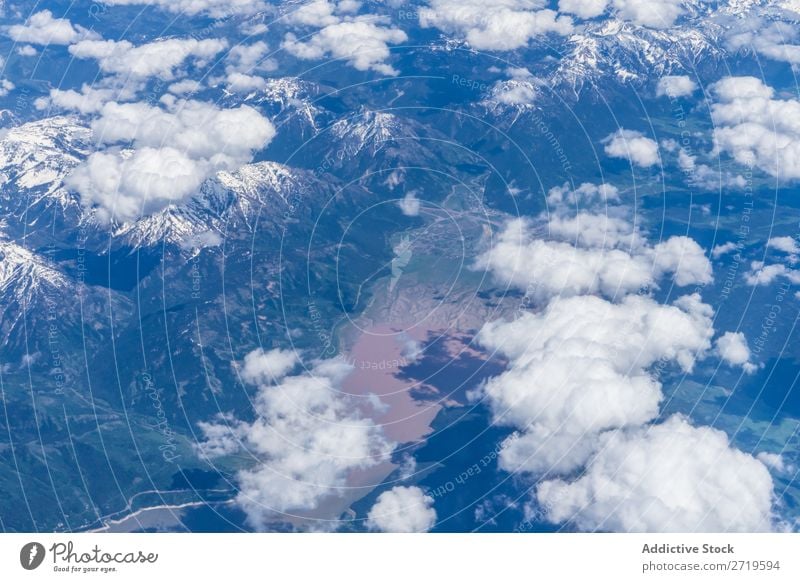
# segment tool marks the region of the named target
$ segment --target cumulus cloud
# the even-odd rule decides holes
[[[785,62],[795,65],[800,64],[800,47],[796,43],[799,35],[795,25],[788,22],[776,21],[770,22],[760,18],[746,18],[734,23],[727,33],[726,41],[729,49],[733,51],[738,51],[744,49],[757,53],[769,59]]]
[[[227,47],[227,42],[219,39],[196,40],[192,39],[165,39],[137,46],[128,41],[98,40],[86,40],[78,42],[69,47],[69,52],[77,58],[86,59],[95,59],[103,72],[142,79],[157,77],[167,80],[174,78],[177,69],[190,59],[200,66],[222,51]]]
[[[671,98],[684,97],[689,96],[696,91],[698,87],[695,81],[685,75],[670,75],[660,78],[655,92],[657,96],[667,96]]]
[[[774,453],[763,452],[756,454],[756,458],[766,465],[769,468],[780,473],[786,472],[788,468],[784,460],[782,455]]]
[[[15,85],[10,81],[6,79],[0,79],[0,97],[4,97],[8,95],[11,91],[15,89]]]
[[[710,262],[707,258],[703,249],[691,238],[684,236],[674,236],[660,243],[653,247],[652,256],[656,273],[660,274],[673,273],[675,282],[679,286],[686,286],[694,284],[707,284],[713,280],[713,270]]]
[[[608,0],[559,0],[558,5],[559,11],[565,13],[573,14],[582,19],[590,19],[601,15],[606,9],[608,4]]]
[[[262,77],[253,75],[249,75],[237,72],[229,73],[226,79],[227,84],[226,89],[234,93],[247,93],[264,89],[267,85],[267,81]]]
[[[538,223],[530,219],[515,219],[508,222],[490,247],[476,258],[475,268],[488,269],[499,282],[522,290],[535,299],[543,301],[555,296],[594,294],[617,297],[646,288],[656,288],[660,279],[666,275],[673,275],[676,285],[707,284],[713,280],[712,266],[703,249],[693,240],[684,236],[675,236],[651,246],[629,220],[624,209],[616,204],[619,200],[619,190],[612,185],[584,183],[574,189],[567,184],[552,188],[547,194],[548,212],[538,217]]]
[[[416,196],[414,190],[406,193],[404,197],[400,200],[398,204],[402,213],[406,216],[410,216],[411,217],[419,215],[421,204],[420,200]]]
[[[652,247],[641,242],[640,235],[624,220],[603,215],[581,212],[574,218],[552,217],[548,223],[550,235],[563,240],[545,240],[535,237],[532,222],[523,218],[509,221],[491,247],[477,258],[475,268],[489,269],[497,280],[506,285],[518,288],[540,301],[557,295],[566,296],[589,294],[602,294],[608,297],[620,296],[644,288],[655,288],[662,277],[671,273],[678,286],[709,283],[712,279],[712,267],[702,248],[690,238],[681,236],[673,237]]]
[[[49,107],[79,112],[83,114],[91,114],[98,113],[108,102],[129,100],[135,98],[135,89],[130,87],[114,88],[84,84],[79,91],[71,90],[51,89],[48,97],[38,98],[35,102],[36,109],[43,110]]]
[[[360,71],[372,70],[387,75],[396,75],[397,71],[386,62],[390,56],[389,45],[398,44],[406,41],[408,37],[402,30],[384,25],[384,19],[368,16],[348,18],[328,25],[315,33],[305,42],[292,33],[287,34],[281,47],[299,59],[312,60],[326,58],[341,59]]]
[[[672,416],[662,424],[603,434],[596,444],[597,450],[582,476],[571,482],[560,480],[545,481],[537,487],[536,496],[550,522],[572,522],[578,529],[635,532],[758,532],[772,530],[772,480],[765,466],[753,457],[730,446],[726,434],[709,427],[694,427],[681,416]]]
[[[25,45],[17,48],[17,54],[24,57],[30,57],[38,55],[38,50],[34,47],[30,45]]]
[[[568,182],[559,187],[551,188],[548,192],[547,201],[549,205],[557,207],[561,206],[580,207],[598,203],[619,202],[619,192],[618,188],[610,184],[602,184],[598,185],[586,182],[573,189]]]
[[[244,364],[241,371],[241,375],[244,380],[252,384],[266,384],[280,380],[294,368],[300,361],[296,351],[275,349],[267,352],[259,348],[245,355]]]
[[[740,244],[736,242],[730,241],[723,244],[717,245],[713,248],[711,253],[713,258],[717,259],[723,256],[740,248]]]
[[[25,24],[8,26],[6,32],[14,41],[40,45],[68,45],[84,39],[96,39],[100,36],[78,25],[74,25],[67,19],[54,17],[50,10],[43,10],[32,15]]]
[[[352,371],[352,366],[339,359],[316,361],[308,372],[284,377],[274,383],[260,384],[254,405],[255,419],[250,423],[225,414],[212,422],[199,423],[206,439],[198,445],[199,453],[211,458],[232,453],[242,448],[259,459],[258,465],[237,472],[239,491],[236,500],[254,527],[261,529],[283,512],[315,510],[325,498],[339,497],[352,473],[387,461],[394,447],[372,421],[360,415],[357,407],[341,390],[341,381]],[[269,353],[257,352],[255,359],[273,358]],[[283,354],[273,359],[284,360]]]
[[[191,79],[187,79],[176,82],[169,85],[168,90],[175,95],[185,95],[198,92],[203,89],[202,83]]]
[[[132,152],[95,152],[66,179],[65,183],[81,195],[82,203],[88,207],[97,206],[98,215],[103,220],[115,219],[123,223],[152,213],[174,203],[178,203],[197,190],[209,172],[202,162],[191,158],[181,151],[170,147],[154,148],[144,147]]]
[[[778,237],[771,237],[768,242],[768,246],[793,256],[800,254],[800,247],[794,237],[788,236],[780,236]]]
[[[733,175],[729,172],[723,172],[719,170],[715,170],[708,165],[697,162],[697,156],[691,155],[683,148],[678,148],[678,164],[680,168],[687,177],[689,183],[706,190],[716,190],[722,187],[737,189],[742,189],[748,184],[742,175]]]
[[[683,0],[612,0],[616,16],[621,19],[630,21],[643,26],[658,29],[668,28],[673,25],[683,11],[681,5]]]
[[[460,35],[474,48],[480,50],[512,50],[527,46],[532,39],[551,33],[564,36],[570,34],[574,29],[571,17],[560,15],[551,9],[541,9],[543,3],[527,0],[496,0],[489,11],[483,0],[430,0],[429,7],[420,10],[419,21],[422,28],[435,27],[446,33]]]
[[[624,129],[619,129],[618,131],[608,136],[603,140],[606,154],[612,157],[627,159],[632,164],[642,167],[649,167],[659,163],[658,144],[653,140],[645,136],[641,132]]]
[[[143,103],[106,103],[92,124],[93,133],[98,144],[107,148],[93,153],[66,180],[67,185],[79,193],[85,207],[96,207],[99,219],[126,222],[160,210],[171,204],[181,202],[196,192],[202,182],[217,171],[235,169],[250,161],[254,152],[266,146],[275,134],[274,126],[257,111],[247,106],[230,109],[221,109],[211,104],[177,99],[164,99],[163,107],[156,107]]]
[[[712,105],[711,112],[714,123],[714,142],[716,151],[730,154],[737,162],[749,166],[754,166],[782,180],[794,180],[800,178],[800,101],[793,99],[774,99],[774,90],[755,77],[728,77],[711,86],[717,101]]]
[[[662,396],[660,381],[647,370],[657,362],[674,363],[685,371],[691,371],[698,357],[702,357],[711,347],[713,310],[696,295],[683,296],[672,305],[660,305],[650,298],[632,294],[616,304],[594,296],[555,298],[541,313],[525,313],[513,321],[498,321],[485,325],[477,337],[483,346],[506,357],[509,361],[506,372],[487,381],[483,392],[492,410],[496,422],[516,427],[523,431],[523,435],[509,442],[500,455],[501,468],[512,471],[568,473],[585,463],[595,437],[605,430],[644,424],[656,417]]]
[[[222,18],[233,15],[251,14],[268,7],[263,0],[99,0],[104,4],[111,6],[153,6],[170,12],[191,15],[205,13],[215,18]]]
[[[750,286],[768,285],[779,279],[785,279],[792,284],[800,284],[800,270],[792,268],[786,264],[781,263],[767,264],[762,261],[752,261],[749,271],[745,275],[745,280]],[[768,241],[767,246],[785,255],[786,262],[790,265],[794,265],[800,261],[800,246],[795,238],[788,236],[771,237]]]
[[[226,68],[226,72],[249,72],[261,68],[264,64],[264,60],[265,56],[268,52],[268,45],[262,41],[258,41],[249,45],[238,45],[231,49],[226,58],[227,63]]]
[[[773,264],[767,265],[762,261],[753,261],[748,272],[745,275],[745,280],[748,285],[755,286],[765,286],[771,284],[777,279],[782,278],[793,284],[800,284],[800,270],[792,269],[783,264]]]
[[[341,16],[336,14],[338,11],[337,3],[326,0],[312,0],[300,6],[288,14],[287,21],[291,23],[319,27],[324,27],[330,25],[340,23]]]
[[[742,332],[727,332],[717,339],[716,344],[717,353],[723,361],[733,366],[741,366],[745,372],[752,373],[756,371],[757,367],[750,362],[751,353],[744,335]]]
[[[531,107],[535,103],[542,81],[538,79],[526,68],[508,68],[505,72],[509,75],[509,79],[498,81],[492,85],[488,95],[481,103],[493,108],[499,105],[523,108]]]
[[[398,486],[380,494],[376,502],[370,510],[367,517],[367,525],[369,529],[391,533],[417,533],[429,531],[435,524],[437,515],[433,505],[433,498],[425,494],[422,488]]]
[[[264,58],[268,52],[268,45],[261,40],[249,45],[239,45],[231,49],[226,58],[227,89],[232,92],[243,93],[264,89],[267,85],[267,80],[255,74],[259,71],[270,70],[275,67],[275,63],[270,59]]]
[[[689,237],[676,236],[653,245],[629,222],[623,209],[615,204],[620,194],[613,186],[586,184],[553,188],[548,194],[549,214],[540,216],[540,231],[547,231],[553,241],[536,238],[535,220],[512,219],[500,234],[498,242],[478,258],[478,265],[490,269],[501,282],[524,290],[537,301],[537,312],[524,312],[512,321],[496,321],[485,325],[478,335],[479,344],[507,360],[505,372],[486,381],[473,398],[483,398],[491,410],[494,422],[518,429],[501,446],[498,465],[505,471],[526,473],[541,480],[528,510],[554,522],[569,522],[579,529],[658,531],[662,529],[731,530],[770,529],[772,483],[761,462],[728,446],[725,435],[709,428],[696,429],[678,418],[659,424],[663,372],[671,366],[688,373],[711,352],[751,373],[755,369],[743,336],[723,333],[714,346],[713,309],[696,293],[685,295],[668,304],[660,304],[649,294],[665,276],[672,275],[677,286],[702,285],[712,281],[712,267],[702,248]],[[679,491],[650,467],[663,467],[678,472]],[[673,452],[666,437],[648,441],[648,435],[674,434],[684,437],[684,442]],[[731,473],[749,471],[759,477],[727,487]],[[728,510],[753,499],[760,503],[738,516]],[[718,470],[708,457],[724,449],[718,460],[726,465]],[[704,450],[709,434],[725,444]],[[702,461],[685,460],[695,449],[701,452]],[[710,472],[705,483],[698,469]]]
[[[194,251],[205,248],[216,247],[222,244],[223,240],[220,234],[211,230],[207,230],[199,233],[187,236],[181,243],[181,249]]]
[[[527,294],[541,300],[560,294],[566,296],[590,293],[603,293],[611,297],[621,292],[632,291],[652,283],[653,279],[648,263],[618,249],[583,249],[563,241],[547,241],[534,237],[531,223],[523,218],[508,222],[490,249],[477,257],[476,268],[490,270],[496,280],[506,285],[524,290]]]

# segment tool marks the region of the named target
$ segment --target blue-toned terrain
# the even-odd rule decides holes
[[[141,531],[423,531],[446,532],[654,531],[796,531],[800,527],[798,315],[800,311],[800,100],[795,72],[800,59],[800,2],[793,0],[496,0],[290,0],[105,0],[65,2],[0,1],[0,532]]]

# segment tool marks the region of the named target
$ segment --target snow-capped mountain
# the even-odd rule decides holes
[[[12,242],[0,241],[0,340],[5,357],[9,359],[35,353],[47,344],[47,333],[51,322],[64,321],[64,301],[74,304],[75,285],[51,263],[40,256]]]
[[[612,81],[640,86],[666,75],[675,74],[702,75],[707,71],[713,71],[720,62],[733,56],[728,46],[727,37],[733,27],[741,25],[754,32],[765,22],[782,21],[792,28],[800,15],[800,3],[795,0],[788,0],[778,3],[767,0],[728,0],[720,2],[709,2],[702,0],[687,0],[681,3],[681,14],[674,25],[663,29],[654,28],[623,20],[613,14],[604,18],[583,23],[560,45],[556,68],[547,76],[550,85],[576,95],[585,87],[593,87],[605,81]],[[791,42],[790,37],[781,42]]]
[[[91,286],[66,274],[54,260],[57,250],[46,249],[37,253],[11,241],[0,241],[0,342],[3,354],[3,364],[27,364],[37,373],[50,373],[54,367],[62,374],[78,374],[86,350],[92,355],[102,346],[106,347],[116,325],[126,320],[132,312],[131,301],[118,292],[102,287]]]
[[[159,245],[163,243],[189,248],[196,246],[213,246],[219,236],[254,231],[257,220],[261,228],[273,222],[276,216],[284,216],[296,211],[296,207],[307,204],[309,198],[329,192],[329,187],[320,181],[310,172],[296,169],[274,162],[259,162],[246,165],[234,172],[221,172],[204,184],[199,194],[184,205],[169,207],[157,213],[119,227],[114,233],[117,242],[135,249]]]
[[[68,278],[56,269],[54,265],[44,259],[40,256],[21,246],[9,241],[0,241],[0,294],[4,300],[0,304],[0,308],[7,306],[9,300],[23,303],[31,307],[36,307],[35,301],[46,293],[48,288],[54,292],[61,288],[69,285]],[[8,322],[3,317],[4,325]]]
[[[417,132],[413,131],[409,124],[405,123],[395,114],[363,109],[350,119],[342,119],[333,124],[330,129],[331,137],[340,144],[341,152],[341,157],[347,156],[355,157],[364,152],[374,157],[379,151],[400,145],[401,140],[406,140],[401,144],[406,146],[413,142],[418,136]]]
[[[449,137],[434,127],[420,123],[416,118],[389,112],[361,108],[358,112],[347,118],[338,120],[326,131],[321,132],[318,140],[311,144],[310,148],[316,155],[321,167],[346,181],[357,179],[373,189],[385,184],[393,188],[401,182],[409,167],[430,167],[435,163],[443,163],[449,166],[470,162],[470,158],[465,151],[448,146]]]
[[[694,74],[698,68],[719,60],[727,54],[718,41],[723,29],[708,20],[703,28],[677,26],[667,30],[657,30],[614,19],[589,25],[582,31],[569,37],[565,45],[565,52],[549,80],[554,87],[561,87],[575,94],[580,93],[583,88],[607,80],[639,85],[668,74]]]
[[[317,130],[317,117],[322,113],[322,109],[314,104],[314,100],[319,96],[319,88],[315,84],[296,78],[289,77],[285,78],[275,78],[267,79],[266,86],[261,93],[257,95],[255,101],[271,108],[273,117],[281,117],[296,118]],[[279,120],[279,124],[287,122]]]
[[[91,131],[74,116],[58,116],[37,121],[10,128],[0,140],[0,205],[5,212],[25,222],[29,228],[40,228],[46,225],[38,224],[45,218],[52,220],[53,216],[45,211],[52,210],[62,217],[68,216],[75,220],[82,212],[78,196],[63,187],[63,180],[88,153]]]

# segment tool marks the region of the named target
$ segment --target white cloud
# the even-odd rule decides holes
[[[782,236],[778,237],[771,237],[768,242],[768,246],[791,255],[796,255],[800,254],[800,246],[794,238],[790,236]]]
[[[668,28],[673,25],[683,11],[681,5],[683,0],[613,0],[613,6],[616,10],[616,16],[621,19],[630,21],[643,26],[659,29]]]
[[[523,431],[522,436],[509,442],[500,455],[501,467],[509,471],[568,473],[585,463],[596,436],[602,431],[646,423],[656,417],[662,396],[660,382],[648,370],[658,362],[674,362],[685,371],[690,371],[698,357],[703,357],[711,346],[713,310],[696,295],[682,297],[672,305],[660,305],[648,297],[628,296],[617,304],[592,296],[554,299],[541,313],[525,313],[513,321],[487,323],[478,335],[479,342],[488,349],[501,353],[509,361],[506,372],[487,381],[484,391],[496,422],[516,427]]]
[[[763,464],[751,456],[731,447],[725,433],[709,427],[693,427],[681,416],[672,416],[663,424],[604,434],[596,445],[597,451],[583,474],[572,482],[551,479],[537,486],[536,496],[550,522],[572,522],[578,529],[633,532],[756,532],[772,530],[772,479]]]
[[[587,19],[593,18],[602,14],[606,9],[608,4],[608,0],[559,0],[558,5],[559,11],[576,15],[580,18]]]
[[[270,60],[264,59],[269,49],[267,44],[263,41],[259,41],[248,45],[237,45],[230,50],[226,58],[226,74],[236,73],[251,74],[256,71],[274,69],[274,63]]]
[[[272,385],[261,384],[254,403],[256,418],[251,422],[239,420],[229,415],[220,417],[216,422],[199,424],[207,440],[198,445],[199,452],[210,457],[229,454],[243,447],[260,460],[258,464],[237,474],[239,490],[236,500],[254,527],[261,529],[282,512],[314,510],[326,498],[339,496],[347,485],[348,476],[354,471],[362,470],[387,461],[394,447],[384,436],[380,428],[357,412],[357,407],[341,390],[341,382],[353,368],[340,359],[316,361],[308,372],[284,378]],[[270,354],[258,353],[259,359]]]
[[[209,230],[187,236],[181,243],[181,247],[185,250],[195,250],[216,247],[222,244],[223,240],[220,234],[212,230]]]
[[[710,262],[706,256],[704,251],[693,239],[683,236],[674,236],[654,246],[652,255],[655,269],[657,273],[674,273],[675,283],[679,286],[686,286],[694,284],[707,284],[713,280],[713,270]]]
[[[227,47],[227,42],[219,39],[196,40],[192,39],[167,39],[136,46],[128,41],[98,40],[83,40],[69,47],[69,52],[77,58],[97,60],[99,67],[104,72],[141,79],[156,77],[168,80],[174,77],[177,69],[188,60],[192,60],[200,66],[219,53]]]
[[[191,79],[186,79],[169,85],[168,90],[172,93],[178,95],[185,95],[198,92],[203,89],[202,83]]]
[[[540,301],[555,296],[570,296],[588,294],[602,294],[609,297],[621,296],[644,288],[654,288],[664,275],[673,274],[677,285],[705,284],[712,280],[712,267],[703,250],[695,241],[686,237],[673,237],[653,247],[644,245],[639,234],[626,222],[618,218],[582,212],[573,219],[566,219],[554,214],[547,225],[551,236],[568,240],[545,240],[534,238],[532,222],[520,218],[509,222],[491,247],[477,258],[475,268],[491,270],[495,278],[504,284],[518,288]]]
[[[404,197],[400,200],[398,204],[403,214],[411,217],[419,215],[421,204],[420,200],[416,196],[414,190],[406,193]]]
[[[262,40],[249,45],[239,45],[231,49],[226,59],[226,76],[227,90],[236,93],[248,93],[264,89],[267,85],[267,80],[255,74],[260,71],[273,70],[277,64],[271,59],[266,59],[265,56],[268,52],[268,45]]]
[[[578,248],[569,243],[558,241],[547,241],[533,238],[531,224],[527,221],[520,219],[509,222],[494,242],[491,248],[478,257],[475,267],[479,269],[489,269],[498,282],[523,290],[529,295],[541,300],[557,295],[570,296],[591,293],[601,293],[610,296],[639,289],[653,282],[653,278],[648,264],[619,249],[590,249]]]
[[[103,105],[99,116],[91,125],[97,143],[108,146],[106,150],[95,152],[66,179],[66,184],[79,193],[85,207],[97,207],[99,219],[126,222],[157,211],[171,204],[180,203],[196,192],[202,182],[217,171],[235,169],[250,161],[254,152],[266,146],[274,136],[275,130],[270,121],[249,106],[241,106],[234,109],[221,109],[208,103],[163,98],[164,107],[154,107],[144,103],[120,104],[112,101]]]
[[[29,57],[38,55],[38,50],[34,47],[30,45],[23,45],[16,50],[17,54],[24,57]]]
[[[492,97],[498,102],[507,105],[529,105],[533,104],[536,97],[536,92],[535,87],[532,83],[516,81],[499,82],[493,89]]]
[[[554,242],[535,239],[534,220],[511,220],[495,245],[478,258],[478,265],[490,269],[501,282],[524,290],[537,301],[535,312],[524,312],[512,321],[498,321],[485,325],[477,337],[483,347],[501,354],[507,361],[505,372],[488,380],[472,398],[482,397],[491,409],[494,422],[518,429],[501,446],[498,465],[505,471],[527,473],[541,480],[528,514],[542,514],[552,522],[569,522],[579,529],[654,531],[769,529],[771,524],[772,481],[762,465],[752,457],[729,447],[724,434],[709,428],[695,429],[677,417],[654,426],[663,396],[661,378],[670,365],[690,374],[696,362],[712,353],[714,308],[702,302],[698,293],[680,297],[671,304],[660,305],[649,293],[666,274],[673,274],[676,285],[706,284],[712,280],[712,267],[702,248],[689,237],[677,236],[653,245],[627,220],[623,207],[613,205],[619,194],[613,187],[585,184],[573,189],[566,185],[548,193],[549,214],[538,217]],[[726,333],[716,342],[716,354],[728,362],[755,371],[744,337]],[[667,441],[674,435],[685,437],[673,451]],[[741,482],[728,486],[733,473],[747,473]],[[677,475],[677,488],[660,471]],[[731,509],[758,501],[735,515]],[[707,446],[708,435],[718,440],[715,446]],[[664,436],[650,442],[647,435]],[[615,303],[594,295],[611,296]],[[722,468],[708,458],[715,455]]]
[[[226,79],[226,86],[227,90],[236,93],[249,93],[253,91],[257,91],[265,88],[267,84],[266,80],[260,76],[249,75],[237,72],[229,73]]]
[[[134,220],[162,209],[170,204],[179,203],[196,191],[210,172],[205,164],[189,157],[182,151],[169,147],[155,148],[143,147],[133,152],[95,152],[65,180],[66,185],[79,193],[84,206],[91,207],[97,205],[99,218],[103,220],[115,219],[122,222]]]
[[[629,221],[622,217],[581,210],[571,216],[555,211],[549,218],[547,226],[550,237],[557,240],[570,243],[583,248],[606,249],[618,248],[623,249],[638,249],[642,242],[640,235]]]
[[[800,270],[792,269],[782,264],[776,264],[766,265],[761,261],[752,261],[750,270],[745,275],[745,280],[747,284],[753,286],[766,285],[770,284],[779,278],[784,278],[793,284],[800,284]]]
[[[573,207],[577,207],[581,205],[590,205],[600,203],[616,202],[619,201],[619,189],[610,184],[603,184],[597,185],[586,182],[573,190],[567,182],[561,186],[552,188],[548,191],[547,201],[549,205],[556,206],[562,206],[567,205]]]
[[[762,452],[756,455],[756,458],[766,465],[769,468],[781,473],[787,470],[787,467],[781,454]]]
[[[73,25],[69,20],[62,18],[55,18],[50,10],[43,10],[32,15],[24,25],[13,25],[6,28],[7,33],[14,41],[40,45],[68,45],[83,39],[100,38],[97,34],[78,25]]]
[[[756,371],[757,367],[750,362],[751,353],[744,335],[742,332],[727,332],[717,339],[716,344],[717,352],[722,360],[733,366],[740,366],[748,373],[752,373]]]
[[[319,27],[323,27],[340,22],[340,16],[335,15],[337,8],[336,4],[327,0],[311,0],[311,1],[301,5],[295,10],[289,13],[287,17],[287,22],[303,25]]]
[[[612,157],[628,159],[630,163],[643,167],[649,167],[659,163],[658,144],[653,140],[644,136],[641,132],[623,129],[619,129],[618,131],[608,136],[603,140],[606,154]]]
[[[282,45],[286,51],[300,59],[312,60],[328,58],[345,60],[348,64],[361,71],[373,70],[386,75],[396,75],[397,71],[385,61],[390,57],[390,45],[405,42],[408,37],[402,30],[383,26],[383,19],[364,16],[351,18],[325,26],[305,42],[292,33],[287,34]]]
[[[175,13],[183,13],[189,15],[195,15],[201,13],[205,13],[215,18],[222,18],[233,15],[250,14],[266,9],[267,5],[263,0],[99,0],[104,4],[112,6],[154,6]]]
[[[713,248],[711,253],[713,258],[716,259],[729,253],[735,250],[739,249],[740,245],[736,242],[731,241],[720,245],[717,245]]]
[[[245,355],[244,364],[241,371],[241,375],[244,380],[252,384],[267,384],[279,381],[289,373],[299,362],[299,358],[295,351],[278,349],[265,352],[261,347]]]
[[[724,187],[736,189],[742,189],[748,184],[742,175],[733,175],[729,172],[724,172],[712,169],[709,165],[697,163],[697,157],[690,154],[683,148],[678,148],[678,164],[680,168],[688,178],[688,182],[703,189],[713,191]]]
[[[434,501],[432,497],[425,495],[424,491],[418,487],[410,487],[398,486],[382,493],[368,513],[367,526],[373,530],[392,533],[414,533],[427,532],[436,524],[436,512],[432,506]]]
[[[489,269],[498,282],[524,290],[527,295],[542,301],[554,296],[570,296],[588,294],[602,294],[608,297],[616,297],[645,288],[655,288],[662,277],[671,273],[677,285],[706,284],[713,280],[712,266],[701,247],[689,237],[675,236],[652,247],[628,219],[625,210],[616,204],[619,200],[619,190],[612,185],[584,183],[573,190],[567,183],[548,192],[548,212],[537,219],[542,225],[528,219],[516,219],[508,222],[490,248],[477,257],[475,268]],[[547,235],[548,240],[536,235],[537,229]]]
[[[791,43],[798,41],[798,32],[796,27],[793,23],[778,21],[770,22],[758,17],[742,19],[734,24],[727,33],[727,47],[734,52],[745,49],[755,52],[769,59],[786,62],[795,65],[800,64],[800,46]]]
[[[793,99],[774,99],[774,90],[755,77],[727,77],[712,86],[712,90],[717,99],[710,110],[715,124],[714,133],[715,150],[728,153],[739,163],[749,166],[755,166],[782,180],[792,180],[800,178],[800,101]]]
[[[11,91],[15,89],[15,85],[10,81],[6,79],[0,79],[0,97],[7,96]]]
[[[134,98],[134,92],[126,88],[118,89],[84,84],[79,92],[74,90],[51,89],[48,97],[38,99],[35,106],[39,109],[45,109],[50,106],[60,109],[72,110],[85,114],[99,113],[107,102],[126,100]]]
[[[499,104],[508,106],[529,107],[535,103],[542,81],[533,76],[527,68],[510,68],[505,71],[511,77],[506,80],[500,80],[493,84],[488,96],[484,99],[482,103],[492,106]]]
[[[101,116],[91,124],[97,141],[107,144],[124,142],[154,147],[161,145],[174,145],[193,157],[214,159],[224,165],[228,157],[232,162],[250,157],[252,152],[274,136],[274,129],[271,123],[254,109],[247,106],[241,106],[231,109],[222,109],[212,104],[196,101],[177,100],[166,103],[166,107],[156,107],[143,103],[120,104],[108,102],[103,109]]]
[[[696,82],[686,75],[669,75],[661,78],[657,84],[656,95],[660,97],[665,95],[671,98],[684,97],[689,96],[695,92],[698,87]]]
[[[430,0],[429,7],[420,10],[419,21],[422,28],[435,27],[446,33],[462,36],[474,49],[506,51],[524,47],[534,38],[551,33],[561,35],[567,35],[573,32],[573,24],[570,17],[560,15],[551,9],[541,9],[544,3],[527,0],[496,0],[488,10],[484,0]]]

